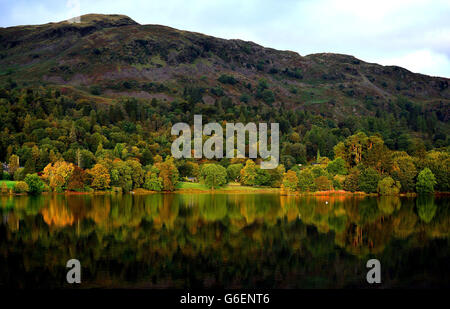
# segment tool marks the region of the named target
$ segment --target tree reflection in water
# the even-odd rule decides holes
[[[374,256],[381,261],[384,287],[449,286],[449,199],[430,196],[416,198],[322,196],[295,197],[272,194],[171,194],[129,195],[113,194],[109,195],[76,195],[0,196],[0,285],[19,287],[70,287],[65,281],[65,262],[72,258],[80,259],[83,271],[83,286],[88,287],[270,287],[286,288],[321,287],[367,287],[365,262]]]

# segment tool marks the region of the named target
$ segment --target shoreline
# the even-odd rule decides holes
[[[75,191],[53,192],[42,192],[41,195],[115,195],[113,194],[120,195],[124,194],[137,195],[166,194],[244,194],[263,194],[276,193],[282,196],[365,196],[377,197],[382,196],[377,193],[367,193],[359,191],[355,192],[340,190],[319,191],[313,192],[302,192],[298,191],[290,192],[284,192],[279,188],[267,188],[249,187],[253,189],[232,189],[228,188],[208,189],[198,189],[194,188],[184,189],[179,189],[172,191],[152,191],[144,189],[139,189],[124,193],[112,191],[102,191],[80,192]],[[6,193],[2,192],[0,196],[33,196],[27,193],[16,193],[10,192]],[[386,196],[409,197],[416,197],[420,194],[412,192],[414,193],[403,193],[392,195],[386,195]],[[450,197],[450,192],[436,192],[431,195],[439,197]]]

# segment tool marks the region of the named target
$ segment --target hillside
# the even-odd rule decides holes
[[[128,17],[120,15],[83,15],[79,24],[63,22],[34,26],[23,26],[0,29],[0,63],[3,82],[6,76],[20,82],[69,85],[83,91],[94,84],[100,86],[104,96],[111,97],[125,95],[146,98],[165,98],[170,100],[180,95],[180,89],[190,83],[207,88],[216,86],[218,77],[223,74],[232,75],[240,82],[236,85],[224,87],[225,94],[238,101],[241,93],[246,92],[246,84],[254,84],[261,78],[267,79],[275,96],[276,103],[285,102],[286,106],[297,108],[303,107],[331,112],[337,117],[346,112],[365,113],[364,108],[356,103],[369,99],[376,105],[382,104],[401,95],[413,101],[426,104],[428,108],[439,108],[439,103],[447,107],[450,99],[449,79],[433,77],[412,73],[400,67],[384,66],[364,62],[351,56],[335,54],[314,54],[303,57],[293,52],[276,50],[239,40],[227,40],[157,25],[139,25]],[[170,91],[148,91],[143,84],[150,82],[164,84]],[[118,81],[135,81],[129,89],[117,87]],[[205,93],[202,98],[206,104],[218,97],[211,93]],[[448,114],[444,114],[443,120],[448,120]],[[355,111],[348,107],[359,107]]]
[[[291,51],[281,51],[240,40],[227,40],[159,25],[140,25],[125,15],[102,15],[91,14],[81,16],[81,22],[74,24],[66,21],[41,25],[0,28],[0,84],[5,89],[45,89],[56,90],[72,100],[68,108],[90,104],[85,113],[92,109],[109,111],[109,120],[116,124],[122,119],[138,122],[153,116],[151,130],[156,130],[175,121],[192,121],[194,113],[202,113],[208,118],[218,120],[266,120],[281,122],[282,133],[296,132],[304,139],[315,125],[329,131],[324,135],[317,134],[316,141],[309,137],[308,158],[312,158],[318,149],[332,157],[332,148],[337,141],[361,130],[368,134],[379,133],[391,149],[408,150],[414,138],[424,139],[427,149],[449,146],[450,79],[416,74],[399,67],[367,63],[352,56],[326,53],[303,56]],[[134,98],[138,106],[117,106],[125,98]],[[16,124],[11,122],[10,128],[20,130],[20,122]],[[149,105],[146,116],[135,116],[144,110]],[[332,133],[335,138],[319,142]]]

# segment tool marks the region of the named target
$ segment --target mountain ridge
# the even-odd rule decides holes
[[[34,26],[19,26],[0,29],[0,84],[6,85],[10,79],[24,85],[49,85],[72,88],[76,92],[98,102],[125,96],[145,99],[162,98],[168,101],[182,98],[183,89],[193,86],[204,88],[202,97],[198,98],[200,103],[211,104],[222,97],[213,91],[214,87],[221,87],[223,94],[238,104],[260,104],[270,100],[272,105],[282,104],[286,107],[294,109],[301,108],[339,118],[348,113],[359,115],[372,114],[364,105],[368,99],[375,106],[383,106],[401,96],[422,105],[425,110],[438,110],[443,113],[442,120],[447,121],[449,117],[450,90],[448,86],[450,79],[443,77],[434,77],[411,72],[398,66],[384,66],[366,62],[350,55],[330,53],[319,53],[302,56],[294,51],[282,51],[237,39],[229,40],[161,25],[141,25],[125,15],[86,14],[80,17],[81,23],[60,22]],[[266,99],[256,96],[255,89],[261,79],[266,81],[273,97]],[[231,76],[237,83],[218,82],[221,75]],[[148,82],[162,85],[159,90],[145,89]],[[253,98],[248,102],[242,102],[241,97],[247,94]],[[100,91],[91,91],[94,86]]]

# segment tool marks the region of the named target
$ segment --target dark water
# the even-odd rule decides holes
[[[66,262],[73,258],[79,259],[82,267],[82,287],[136,287],[140,288],[237,287],[316,288],[366,287],[367,259],[376,258],[381,262],[382,282],[379,287],[450,287],[450,210],[448,198],[424,197],[420,198],[288,197],[270,194],[156,194],[146,196],[116,195],[84,196],[45,195],[38,197],[20,197],[0,196],[0,287],[35,288],[71,287],[66,281]]]

